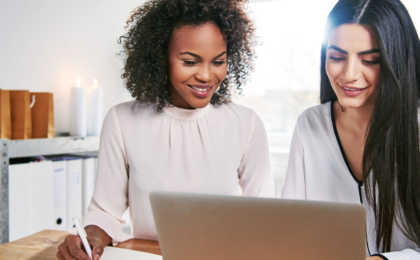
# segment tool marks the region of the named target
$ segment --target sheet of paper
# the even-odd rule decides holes
[[[105,247],[104,252],[100,259],[101,260],[162,260],[162,256],[146,253],[132,250],[124,249],[113,247]]]

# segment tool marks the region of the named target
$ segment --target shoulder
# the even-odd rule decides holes
[[[253,129],[255,125],[263,125],[262,121],[259,116],[255,112],[255,111],[247,107],[238,104],[233,102],[228,103],[224,104],[212,108],[212,114],[218,118],[218,120],[222,120],[227,123],[230,127],[236,127],[248,129]]]
[[[244,122],[252,120],[254,120],[256,116],[256,113],[251,109],[233,102],[228,102],[230,103],[223,104],[212,109],[213,113],[222,114],[226,116],[231,120],[232,120],[236,119]]]
[[[307,109],[299,116],[297,124],[298,126],[309,125],[314,126],[319,125],[323,125],[326,123],[330,123],[331,121],[331,111],[330,107],[332,102],[328,102],[326,103],[311,107]]]
[[[331,115],[331,101],[326,103],[309,108],[302,113],[298,118],[297,123],[295,129],[295,134],[300,138],[303,143],[311,143],[316,140],[323,142],[327,142],[327,140],[334,140],[334,133]]]
[[[137,117],[140,115],[146,116],[150,116],[158,114],[156,107],[153,105],[142,103],[136,100],[132,100],[130,101],[121,103],[116,105],[112,107],[111,108],[109,113],[111,113],[116,117],[119,119],[125,119],[133,117]]]
[[[234,130],[233,132],[239,133],[240,132],[246,134],[252,133],[255,127],[262,128],[264,127],[262,121],[256,113],[251,109],[247,107],[231,102],[216,106],[212,106],[212,108],[209,112],[207,117],[212,121],[217,121],[219,126],[222,126],[230,131]]]

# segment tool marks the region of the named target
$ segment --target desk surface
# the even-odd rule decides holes
[[[56,260],[57,246],[63,242],[68,233],[64,231],[45,230],[29,236],[12,242],[0,245],[0,255],[2,260]],[[137,239],[134,239],[118,244],[117,247],[140,251],[156,254],[160,254],[160,249],[157,241],[153,241]]]

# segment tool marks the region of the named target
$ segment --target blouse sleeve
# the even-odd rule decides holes
[[[268,197],[274,197],[274,183],[271,168],[268,146],[267,135],[262,121],[254,112],[252,116],[252,123],[249,137],[238,172],[239,178],[239,184],[242,189],[243,196]]]
[[[123,233],[123,227],[125,223],[123,215],[128,207],[128,164],[115,106],[108,113],[104,121],[101,134],[98,161],[97,175],[94,192],[91,203],[88,208],[88,213],[84,216],[83,221],[84,226],[93,225],[97,226],[104,230],[113,240],[113,242],[121,242],[133,238],[133,236]]]
[[[379,255],[386,257],[385,258],[385,259],[392,260],[420,260],[420,249],[404,249],[404,250],[396,252],[383,253]]]
[[[286,173],[285,178],[279,191],[277,197],[285,199],[293,199],[306,200],[306,183],[305,178],[304,157],[304,153],[299,126],[299,118],[293,134],[289,155],[288,165]]]

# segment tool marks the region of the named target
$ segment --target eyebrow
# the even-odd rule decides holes
[[[375,53],[380,53],[380,50],[376,48],[372,49],[365,51],[359,52],[356,54],[360,55],[363,55]],[[344,54],[349,54],[346,51],[334,45],[332,45],[327,48],[329,49],[333,49]]]
[[[349,54],[347,52],[340,48],[334,45],[331,45],[327,48],[329,49],[333,49],[344,54]]]
[[[372,50],[363,51],[358,53],[358,55],[362,55],[376,53],[380,53],[380,50],[378,49],[370,49]]]
[[[183,52],[179,54],[182,55],[190,55],[200,59],[202,59],[199,55],[189,52]],[[226,51],[225,51],[221,53],[214,58],[215,59],[216,59],[220,57],[225,54],[226,54]]]

